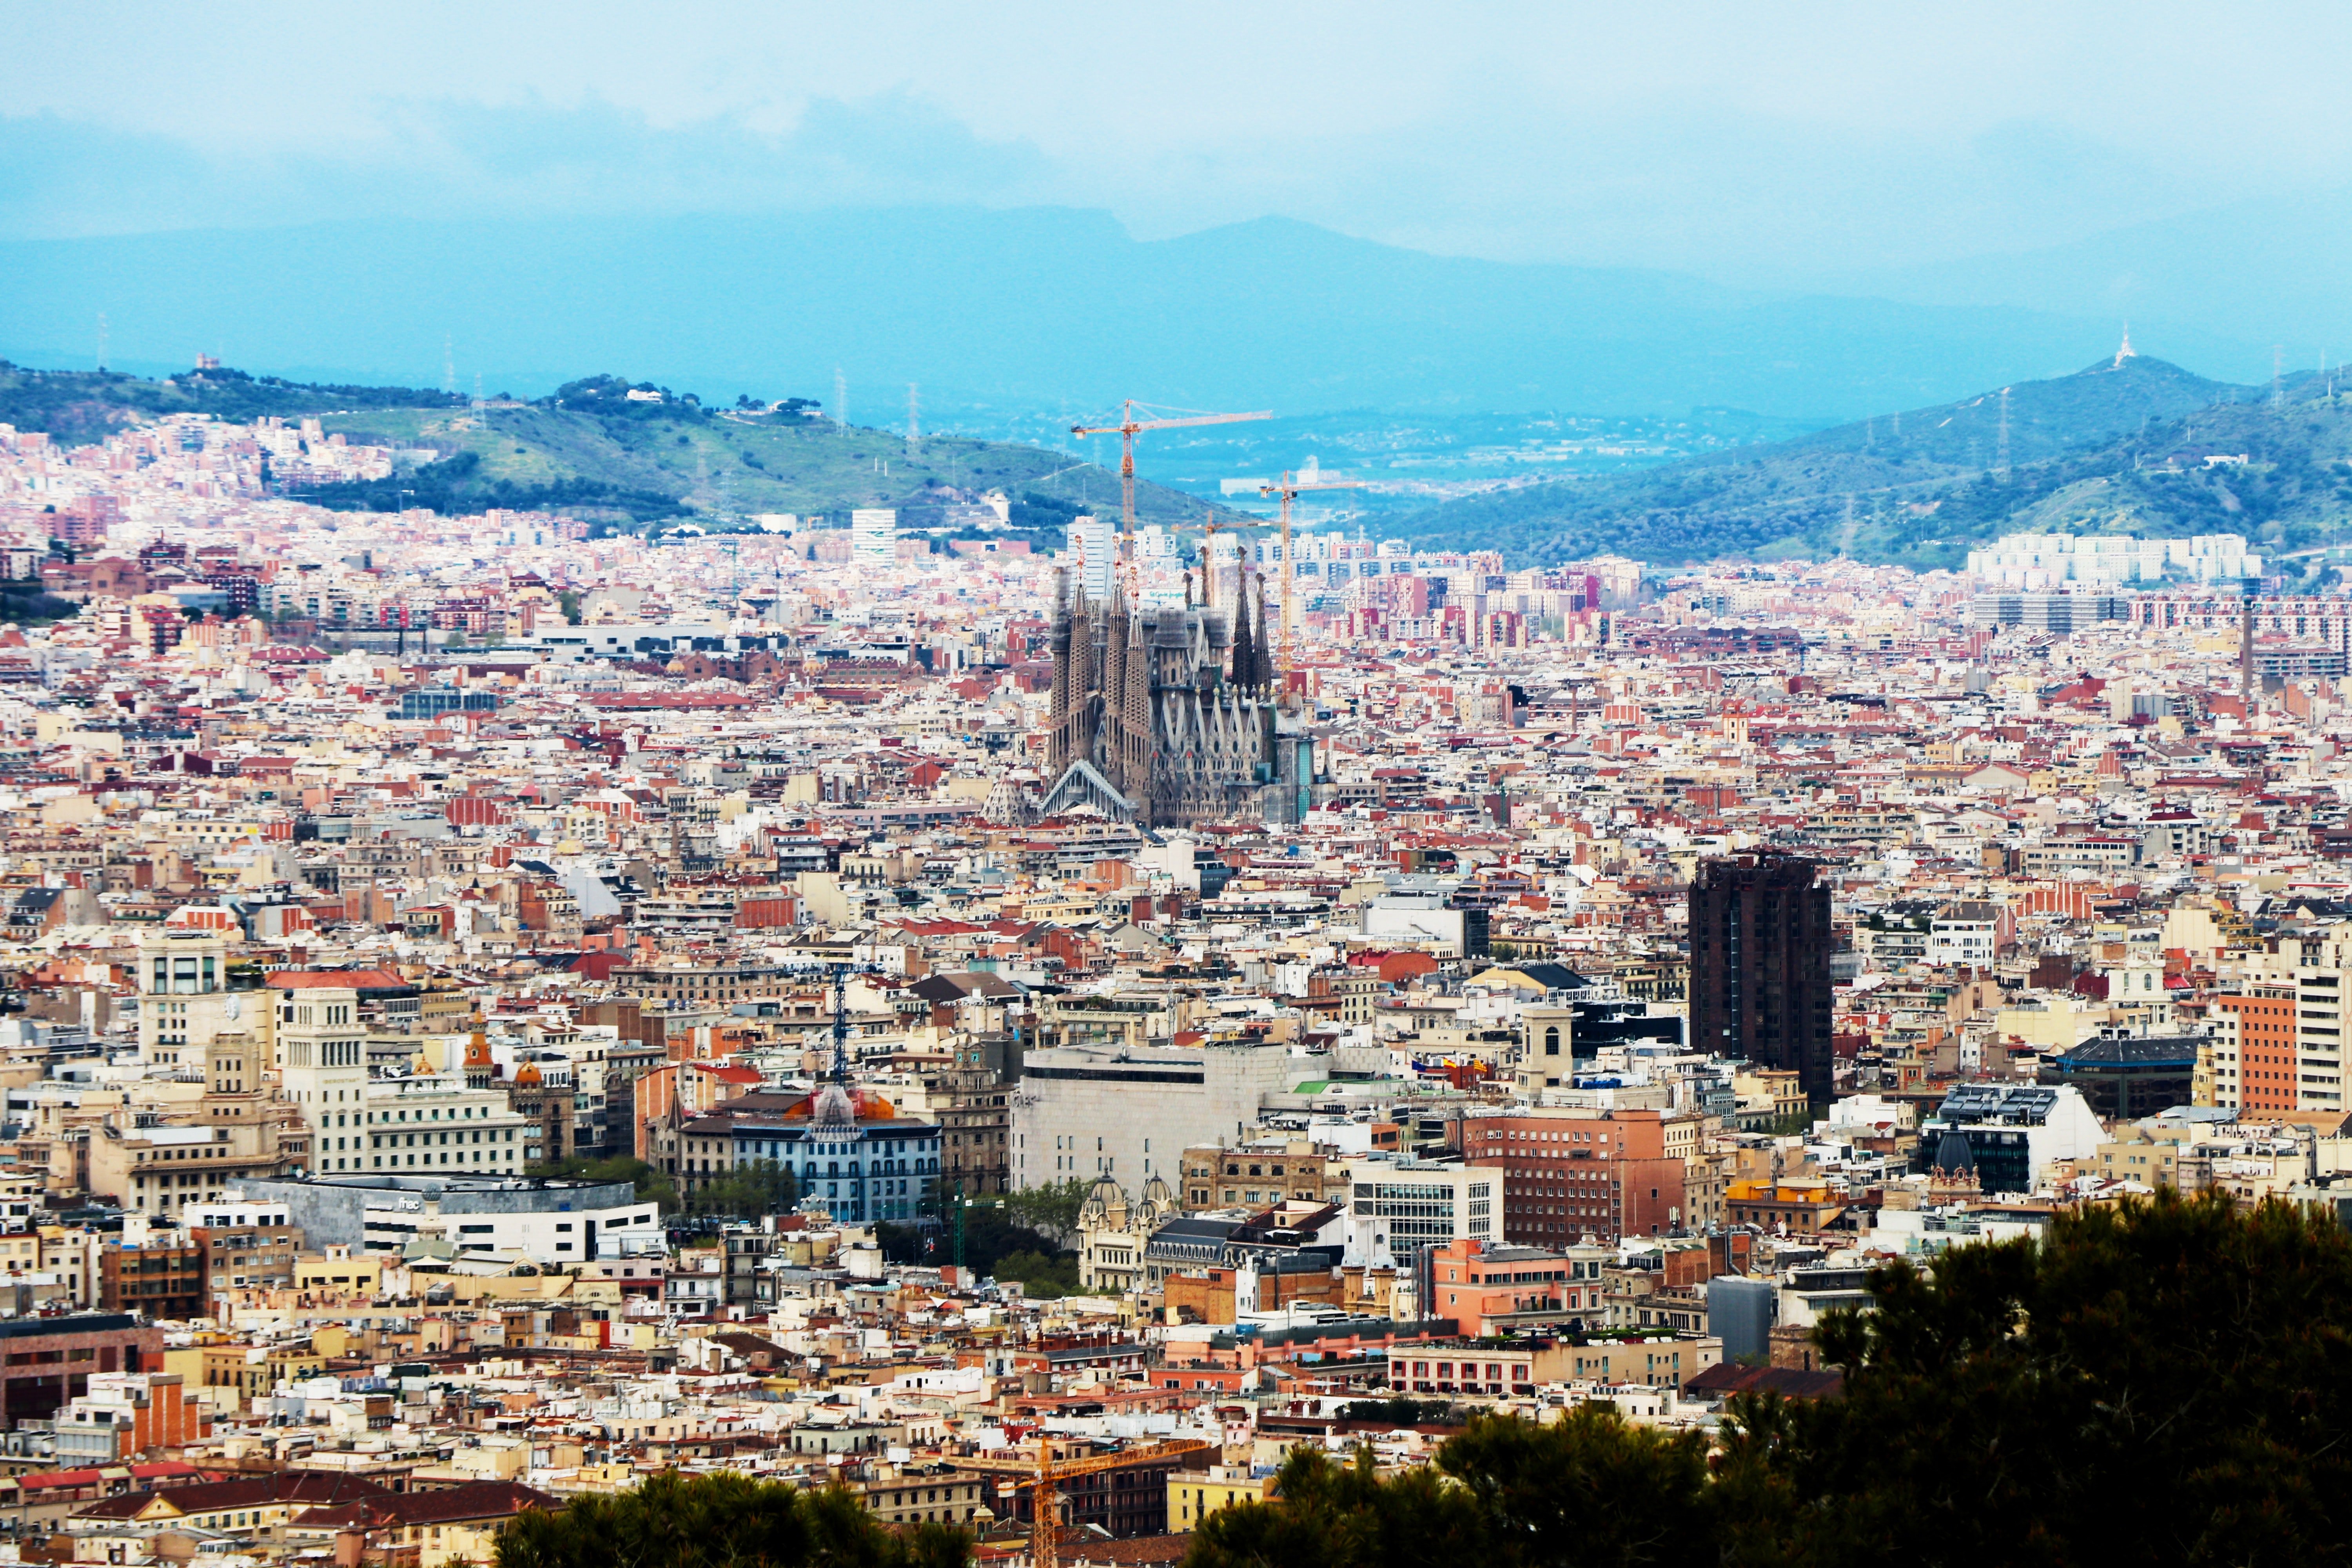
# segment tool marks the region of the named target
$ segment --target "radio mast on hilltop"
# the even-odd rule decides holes
[[[845,430],[847,426],[845,405],[845,379],[843,370],[837,365],[835,374],[835,416],[837,427]]]
[[[97,370],[102,374],[108,368],[109,352],[109,328],[107,315],[101,311],[98,318],[98,340]]]
[[[453,339],[445,333],[445,369],[443,389],[445,393],[453,395],[458,390],[454,366]]]

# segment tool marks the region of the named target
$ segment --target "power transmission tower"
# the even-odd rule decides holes
[[[2273,345],[2273,372],[2272,395],[2272,405],[2274,411],[2283,408],[2283,345]]]

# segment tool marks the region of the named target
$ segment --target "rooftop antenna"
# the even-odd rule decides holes
[[[457,386],[454,365],[453,339],[445,333],[445,370],[443,389],[445,393],[454,395],[457,390]]]
[[[845,430],[847,426],[845,398],[845,379],[843,370],[837,365],[835,374],[835,413],[836,426]]]
[[[97,368],[99,373],[103,374],[108,370],[109,352],[109,325],[106,314],[101,311],[98,318],[98,338]]]

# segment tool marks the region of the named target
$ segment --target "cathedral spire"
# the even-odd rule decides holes
[[[1147,804],[1151,793],[1154,731],[1150,696],[1150,656],[1144,634],[1143,617],[1139,610],[1129,615],[1124,690],[1119,694],[1124,771],[1118,786],[1131,799]]]
[[[1266,580],[1261,573],[1249,578],[1248,595],[1254,614],[1255,631],[1253,641],[1254,663],[1254,685],[1261,689],[1272,689],[1276,679],[1274,641],[1269,631],[1265,591]]]
[[[1248,688],[1253,682],[1255,671],[1255,655],[1249,622],[1247,595],[1238,595],[1234,608],[1230,658],[1231,683],[1237,688]]]

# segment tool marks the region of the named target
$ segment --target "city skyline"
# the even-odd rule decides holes
[[[2352,18],[2318,8],[1225,5],[1081,16],[1041,7],[75,7],[18,6],[0,69],[0,1559],[232,1568],[1220,1568],[1686,1563],[2335,1563],[2352,1536],[2352,390],[2336,258],[2352,243],[2352,129],[2328,112]]]

